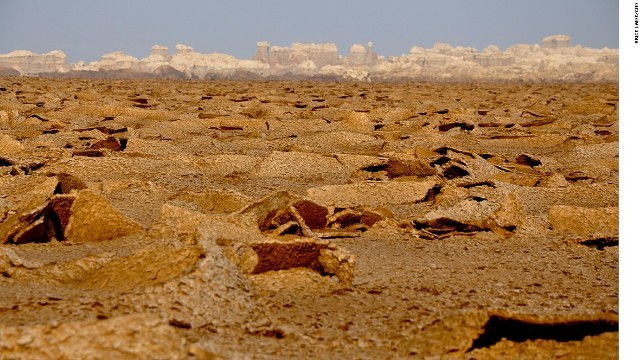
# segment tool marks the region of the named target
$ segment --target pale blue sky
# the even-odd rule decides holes
[[[153,44],[169,46],[171,53],[177,43],[189,44],[200,53],[221,52],[248,59],[254,54],[256,41],[267,40],[273,45],[287,46],[293,42],[334,42],[344,56],[352,44],[372,41],[376,52],[386,56],[407,53],[412,45],[431,48],[436,41],[481,49],[491,44],[497,45],[503,50],[516,43],[540,43],[542,38],[554,34],[566,34],[572,37],[572,44],[599,48],[603,47],[618,48],[618,0],[444,0],[440,1],[418,0],[370,1],[325,0],[321,1],[263,0],[210,1],[198,0],[173,1],[165,0],[58,0],[0,0],[0,54],[19,49],[26,49],[40,53],[58,49],[66,53],[70,62],[96,60],[105,53],[120,50],[140,58],[147,56]]]

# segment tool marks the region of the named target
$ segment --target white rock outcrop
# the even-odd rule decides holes
[[[254,58],[258,59],[272,66],[278,65],[283,66],[295,65],[309,60],[315,63],[318,68],[328,65],[336,65],[340,63],[341,59],[336,45],[332,43],[317,44],[313,43],[308,44],[294,43],[289,47],[273,46],[269,47],[267,42],[258,42],[258,50]]]
[[[373,42],[368,42],[367,46],[359,44],[354,44],[351,48],[349,54],[344,58],[345,63],[352,66],[363,65],[373,65],[377,63],[378,59],[378,55],[373,52]]]
[[[293,43],[290,47],[273,46],[267,41],[258,42],[256,53],[250,60],[239,59],[230,55],[218,53],[203,54],[184,44],[177,44],[173,55],[166,46],[154,45],[149,56],[141,59],[118,51],[104,55],[97,61],[68,64],[63,51],[54,51],[44,54],[37,54],[24,50],[19,50],[6,54],[0,54],[0,68],[18,72],[22,75],[33,75],[53,73],[85,74],[95,72],[101,76],[108,76],[109,72],[146,76],[175,76],[198,79],[215,78],[304,78],[313,77],[367,81],[403,79],[442,81],[454,80],[459,81],[479,80],[502,81],[578,81],[615,82],[618,78],[619,51],[615,49],[596,49],[570,45],[570,37],[565,35],[553,35],[543,39],[541,44],[520,44],[512,46],[503,51],[493,44],[480,51],[474,48],[437,43],[431,48],[413,46],[408,53],[397,56],[383,57],[375,53],[371,41],[366,45],[354,44],[346,56],[341,56],[336,45],[332,43],[316,44]]]
[[[165,66],[170,66],[170,56],[167,47],[159,45],[154,45],[152,48],[151,54],[147,57],[140,60],[139,65],[139,69],[142,71],[152,73]]]
[[[569,47],[570,39],[570,37],[566,35],[552,35],[554,36],[550,36],[543,39],[543,48],[554,49],[566,48]]]
[[[77,66],[73,68],[76,70],[85,70],[96,71],[103,70],[107,71],[127,69],[138,70],[139,66],[139,60],[136,58],[121,51],[115,51],[102,56],[100,60],[91,62],[89,64],[79,67]]]
[[[66,56],[63,51],[56,50],[43,54],[37,54],[27,50],[17,50],[6,54],[0,54],[0,67],[5,68],[11,68],[19,71],[21,75],[33,75],[43,73],[63,73],[69,71],[69,66],[66,62]]]

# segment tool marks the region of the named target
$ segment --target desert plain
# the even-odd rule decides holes
[[[614,359],[618,357],[618,85],[614,83],[365,83],[359,82],[51,79],[30,77],[2,77],[0,87],[0,358],[303,359],[465,358],[470,359]]]

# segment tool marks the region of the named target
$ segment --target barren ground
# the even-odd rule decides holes
[[[618,84],[380,84],[301,82],[131,81],[0,77],[0,358],[366,358],[520,358],[615,359],[618,354]]]

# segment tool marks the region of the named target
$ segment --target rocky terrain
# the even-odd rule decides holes
[[[371,83],[50,79],[30,77],[0,77],[0,340],[0,358],[300,359],[319,358],[616,359],[618,350],[618,84],[495,84]]]
[[[107,54],[97,61],[67,64],[65,53],[59,50],[43,54],[36,54],[26,50],[19,50],[6,54],[0,54],[0,75],[29,75],[106,78],[225,79],[257,80],[268,79],[292,80],[313,79],[317,80],[380,81],[418,80],[423,81],[448,81],[543,82],[618,82],[618,49],[596,49],[570,45],[570,38],[565,35],[555,35],[544,38],[540,45],[518,44],[501,51],[496,45],[491,45],[481,51],[473,48],[437,43],[430,49],[417,46],[412,47],[407,55],[383,57],[375,53],[371,41],[366,45],[354,44],[346,56],[341,56],[335,44],[308,44],[294,43],[290,47],[272,46],[266,41],[258,42],[255,56],[250,60],[238,59],[230,55],[217,53],[207,54],[198,53],[188,45],[178,44],[173,55],[166,46],[155,45],[148,57],[140,59],[119,51]]]

